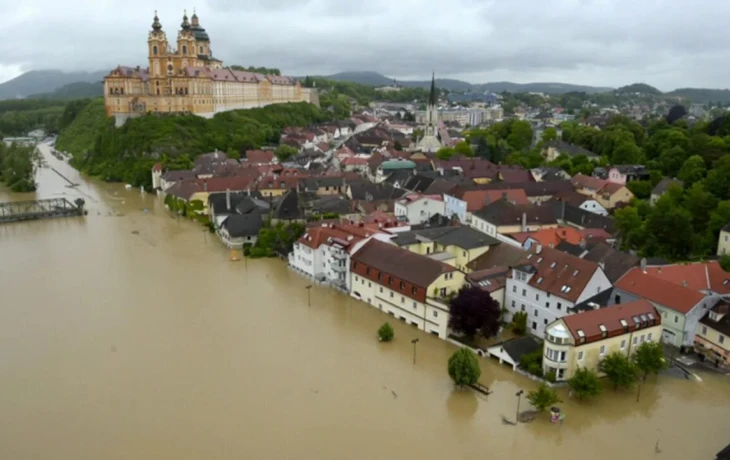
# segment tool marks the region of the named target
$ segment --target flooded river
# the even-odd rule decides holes
[[[19,195],[0,190],[0,201],[56,196],[85,197],[89,211],[88,217],[0,225],[0,459],[373,459],[402,458],[515,459],[709,459],[730,441],[730,377],[702,374],[702,383],[661,376],[644,386],[639,404],[633,391],[617,394],[609,390],[593,401],[578,403],[561,391],[567,416],[564,426],[549,423],[547,416],[520,426],[503,425],[502,418],[514,419],[518,390],[535,388],[535,384],[492,361],[482,361],[482,382],[494,391],[489,397],[452,389],[445,365],[455,347],[400,323],[395,324],[396,340],[390,344],[378,344],[374,332],[388,317],[335,291],[314,287],[308,307],[305,281],[276,260],[229,262],[229,252],[197,225],[169,217],[158,197],[84,178],[62,162],[48,156],[49,164],[82,185],[72,190],[50,168],[39,171],[39,193]],[[416,366],[412,364],[413,337],[419,337]],[[522,410],[530,407],[523,397]]]

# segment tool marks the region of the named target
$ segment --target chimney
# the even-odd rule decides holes
[[[229,212],[231,209],[231,200],[230,189],[227,189],[226,192],[226,208]]]
[[[522,218],[521,231],[524,232],[526,231],[527,227],[527,217],[526,212],[523,212],[522,214]]]
[[[646,273],[647,262],[646,258],[642,258],[640,261],[640,267],[643,273]]]

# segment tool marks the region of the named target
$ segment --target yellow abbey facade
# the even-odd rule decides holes
[[[177,35],[177,49],[170,46],[156,12],[148,40],[148,68],[117,66],[104,79],[105,108],[108,116],[116,116],[118,126],[129,118],[147,113],[189,113],[208,118],[219,112],[265,106],[271,104],[303,101],[318,105],[318,97],[315,89],[303,88],[299,82],[289,77],[262,74],[225,68],[222,61],[213,57],[207,32],[200,26],[199,17],[195,13],[190,19],[184,14],[180,30]]]

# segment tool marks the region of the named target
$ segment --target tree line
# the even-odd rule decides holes
[[[37,149],[33,146],[26,146],[15,143],[8,146],[5,142],[0,142],[0,181],[5,183],[13,192],[28,192],[35,191],[36,187],[35,177],[36,167],[40,159]]]

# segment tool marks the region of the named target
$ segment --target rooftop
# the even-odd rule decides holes
[[[360,263],[401,279],[423,288],[427,288],[443,274],[456,271],[455,267],[406,250],[391,244],[372,239],[350,257],[353,263]]]
[[[586,343],[596,342],[606,338],[617,336],[640,329],[661,325],[661,316],[649,301],[641,299],[633,302],[587,311],[565,316],[561,318],[571,334],[576,345],[580,345],[583,338]]]
[[[645,299],[683,314],[687,313],[705,298],[705,295],[696,290],[660,278],[644,272],[638,266],[630,270],[615,283],[615,287],[623,291]]]
[[[535,271],[528,284],[538,289],[572,302],[577,302],[596,271],[601,268],[597,264],[554,249],[534,246],[532,250],[515,265],[522,271],[526,271],[523,267],[530,267]]]

